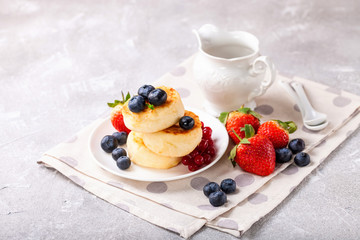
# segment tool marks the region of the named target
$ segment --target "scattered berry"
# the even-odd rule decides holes
[[[227,200],[227,197],[225,193],[221,191],[217,191],[212,193],[209,195],[209,201],[212,206],[216,207],[221,206],[225,204]]]
[[[128,134],[126,133],[128,132],[123,131],[121,132],[115,132],[111,135],[113,136],[117,139],[118,143],[118,145],[121,145],[119,146],[126,144]]]
[[[220,191],[220,187],[217,183],[213,182],[210,182],[206,184],[203,188],[203,192],[205,195],[205,196],[209,197],[210,194],[217,191]]]
[[[126,150],[122,148],[115,148],[112,152],[112,158],[116,161],[119,157],[124,156],[128,155],[127,154]]]
[[[246,124],[251,124],[256,133],[260,125],[260,121],[261,115],[254,111],[249,108],[246,108],[242,107],[236,111],[230,112],[231,113],[225,112],[221,113],[220,117],[219,118],[220,120],[225,126],[231,139],[233,140],[235,144],[238,144],[240,141],[238,137],[237,138],[236,133],[241,139],[245,137],[245,133],[241,130],[245,125]]]
[[[101,141],[101,147],[105,152],[110,153],[116,148],[117,148],[118,144],[117,139],[115,137],[110,135],[107,135],[103,137]]]
[[[303,140],[299,138],[295,139],[294,139],[290,141],[288,146],[291,151],[295,154],[300,152],[304,150],[305,148],[305,144],[304,140]]]
[[[286,148],[277,148],[279,149],[275,149],[276,157],[276,162],[279,163],[284,163],[290,161],[292,157],[292,153],[290,149]]]
[[[138,95],[140,95],[144,97],[146,99],[147,99],[150,92],[155,89],[152,85],[144,85],[138,89]]]
[[[292,133],[296,131],[297,127],[295,123],[291,121],[285,122],[283,122],[279,120],[270,120],[260,125],[257,134],[267,136],[272,143],[275,149],[278,148],[282,148],[286,147],[289,141],[289,133]]]
[[[194,119],[192,117],[188,116],[182,116],[184,117],[180,118],[179,124],[181,128],[187,130],[192,129],[195,123]]]
[[[225,193],[227,194],[235,192],[236,188],[236,182],[232,179],[229,178],[227,179],[222,180],[221,184],[220,185],[221,190]]]
[[[119,157],[116,161],[116,163],[119,169],[124,170],[128,169],[130,167],[131,163],[130,159],[128,159],[130,158],[126,156],[123,156]]]
[[[144,110],[146,105],[145,104],[145,98],[142,96],[138,95],[133,97],[129,100],[128,107],[131,112],[138,113]]]
[[[307,166],[310,162],[310,157],[307,153],[303,152],[302,152],[295,154],[294,162],[297,166],[302,167]]]
[[[167,93],[162,89],[158,88],[151,91],[148,95],[148,99],[149,103],[155,106],[159,106],[166,102],[167,98]]]

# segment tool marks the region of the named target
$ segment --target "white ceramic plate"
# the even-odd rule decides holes
[[[217,153],[212,162],[208,165],[194,172],[190,172],[187,167],[180,163],[178,166],[166,170],[160,169],[154,169],[142,167],[132,163],[130,167],[126,170],[122,170],[118,168],[110,153],[107,153],[103,151],[100,145],[101,139],[106,135],[110,135],[116,131],[113,127],[109,118],[101,122],[93,131],[89,140],[89,144],[90,152],[92,153],[94,161],[102,168],[111,173],[125,178],[142,181],[169,181],[181,179],[195,175],[208,169],[214,165],[222,156],[227,149],[229,138],[226,130],[219,120],[200,110],[189,108],[185,108],[197,114],[202,122],[203,121],[205,126],[209,126],[213,130],[212,135],[217,152]],[[126,149],[124,144],[123,148]]]

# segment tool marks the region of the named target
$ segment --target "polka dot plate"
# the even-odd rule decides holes
[[[100,146],[101,139],[106,135],[111,135],[115,130],[111,123],[110,118],[104,119],[93,131],[89,140],[89,148],[95,162],[98,166],[111,173],[125,178],[142,181],[153,181],[153,182],[178,180],[192,176],[211,168],[215,163],[219,161],[225,152],[228,146],[229,138],[225,128],[218,119],[217,119],[203,111],[187,107],[185,108],[195,113],[199,116],[200,120],[204,122],[204,125],[213,128],[212,136],[217,152],[212,162],[208,165],[194,172],[190,172],[187,167],[180,163],[180,164],[175,167],[166,170],[158,169],[145,168],[132,163],[130,167],[126,170],[121,170],[117,167],[116,162],[112,159],[111,154],[103,151]],[[126,146],[120,146],[125,149],[126,149]]]

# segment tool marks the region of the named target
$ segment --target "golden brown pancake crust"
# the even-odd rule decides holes
[[[193,118],[195,123],[194,122],[194,126],[192,129],[186,130],[180,127],[179,123],[176,124],[164,130],[162,130],[166,133],[170,133],[175,135],[182,134],[187,134],[195,129],[199,127],[201,127],[201,122],[198,116],[192,112],[187,110],[185,110],[185,112],[184,116],[188,116]]]

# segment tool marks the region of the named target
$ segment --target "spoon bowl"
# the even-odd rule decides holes
[[[307,123],[303,122],[305,127],[310,130],[313,131],[319,131],[327,127],[327,126],[329,122],[327,121],[324,122],[318,125],[308,125]]]
[[[288,93],[293,99],[298,106],[300,110],[303,119],[303,123],[306,128],[312,131],[318,131],[323,129],[328,126],[327,116],[326,114],[320,113],[313,109],[304,91],[303,87],[301,83],[295,82],[290,83],[280,80],[279,83]]]
[[[326,121],[327,119],[327,115],[323,113],[321,113],[315,110],[310,103],[306,95],[302,84],[298,82],[293,82],[290,84],[297,94],[302,105],[304,113],[303,118],[303,122],[310,126],[313,126],[320,125]]]

